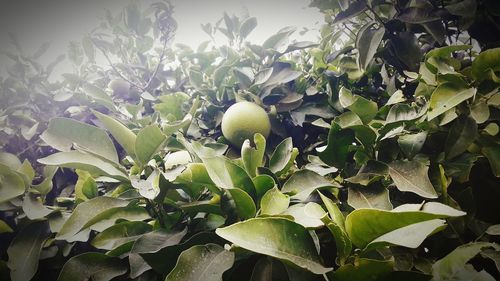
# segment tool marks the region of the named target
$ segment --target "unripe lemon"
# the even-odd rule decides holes
[[[255,133],[261,133],[266,139],[269,135],[271,130],[271,126],[269,118],[265,110],[259,106],[251,102],[243,101],[245,102],[239,102],[229,107],[224,114],[221,125],[223,135],[230,142],[237,147],[241,147],[246,138],[252,140]]]
[[[124,80],[120,79],[114,79],[110,81],[108,85],[108,88],[112,90],[114,95],[121,96],[123,97],[128,95],[130,90],[130,83]]]

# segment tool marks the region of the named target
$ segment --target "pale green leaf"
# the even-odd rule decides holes
[[[268,218],[256,218],[237,223],[226,227],[217,229],[216,233],[223,238],[241,247],[251,251],[291,262],[298,266],[317,274],[323,274],[331,270],[331,268],[325,268],[321,263],[321,259],[317,252],[314,242],[308,231],[301,225],[287,219],[267,217]]]
[[[226,250],[221,246],[214,244],[207,244],[194,246],[182,252],[179,257],[176,266],[166,277],[165,281],[182,281],[186,280],[195,281],[222,281],[222,276],[224,272],[232,267],[235,259],[235,254]]]

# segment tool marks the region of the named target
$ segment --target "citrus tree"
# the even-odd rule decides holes
[[[37,62],[49,45],[44,43],[35,54],[26,54],[13,34],[11,38],[19,53],[4,53],[11,61],[0,84],[2,102],[0,106],[0,278],[14,280],[452,280],[494,280],[499,278],[500,190],[499,88],[500,84],[499,9],[495,1],[456,0],[400,0],[388,1],[314,0],[310,3],[326,16],[317,43],[290,39],[297,30],[286,26],[259,46],[245,40],[257,24],[257,18],[224,15],[217,23],[202,25],[208,39],[195,50],[183,45],[170,46],[176,29],[172,5],[163,1],[148,6],[131,3],[116,15],[108,11],[99,26],[69,46],[68,52],[46,66]],[[48,77],[64,58],[74,66],[56,82]],[[222,45],[214,40],[220,34],[228,40]]]

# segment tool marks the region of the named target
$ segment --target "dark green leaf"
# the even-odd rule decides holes
[[[120,145],[124,148],[128,155],[135,157],[135,149],[136,135],[130,130],[126,127],[120,122],[109,116],[96,111],[92,111],[93,113],[99,120],[104,126],[112,135]]]
[[[389,166],[389,174],[393,180],[397,188],[402,191],[412,192],[426,198],[437,198],[437,194],[432,184],[429,179],[428,172],[429,168],[420,162],[416,160],[410,161],[406,161],[398,160],[388,164]]]
[[[383,27],[376,29],[372,29],[373,23],[369,23],[359,30],[356,40],[356,47],[359,51],[358,56],[358,62],[361,69],[365,70],[369,64],[372,60],[381,42],[385,32],[385,28]]]
[[[359,209],[352,212],[346,217],[346,231],[354,244],[360,248],[364,248],[371,242],[381,236],[397,229],[421,222],[442,218],[462,216],[464,212],[459,211],[441,203],[430,202],[425,204],[410,204],[402,205],[390,211],[371,209]]]
[[[25,184],[23,179],[20,175],[13,171],[11,171],[9,167],[2,164],[0,164],[0,203],[6,202],[21,195],[25,193]]]
[[[308,198],[311,193],[320,188],[333,187],[339,187],[341,186],[337,183],[329,181],[325,178],[314,172],[309,170],[300,170],[292,175],[285,183],[281,191],[284,193],[292,193],[292,198],[304,201]]]
[[[495,279],[489,275],[489,274],[483,271],[482,272],[477,272],[472,268],[466,266],[466,263],[475,256],[480,253],[483,248],[493,247],[493,244],[484,242],[476,242],[459,246],[446,256],[436,262],[432,266],[432,271],[434,278],[445,281],[458,280],[464,277],[468,280],[482,280],[486,281]]]
[[[252,31],[257,25],[257,20],[255,17],[251,17],[244,20],[240,27],[239,34],[242,39],[245,39]]]
[[[125,173],[110,163],[100,159],[92,155],[84,153],[77,151],[70,151],[68,152],[61,152],[53,154],[44,158],[38,159],[39,163],[47,165],[64,167],[68,168],[79,169],[87,171],[93,174],[104,175],[112,177],[120,180],[127,181],[129,177]]]
[[[233,252],[229,252],[222,247],[216,244],[207,244],[194,246],[180,254],[176,266],[167,276],[165,280],[168,281],[181,281],[185,280],[196,281],[222,281],[222,276],[224,272],[233,266],[235,256]]]
[[[98,281],[107,281],[124,274],[127,272],[127,267],[117,258],[107,256],[101,253],[88,252],[72,257],[69,261],[64,264],[57,281],[85,281],[89,280]]]
[[[384,210],[391,210],[393,207],[389,197],[389,191],[385,188],[377,188],[373,187],[365,188],[360,188],[350,187],[348,190],[348,198],[347,203],[352,207],[356,209],[369,208],[379,209]]]
[[[266,144],[266,139],[260,134],[258,133],[254,135],[254,140],[255,148],[251,147],[249,140],[245,140],[242,146],[241,153],[242,158],[245,169],[251,178],[256,176],[257,167],[262,166],[264,159],[265,150]]]
[[[446,140],[445,145],[445,153],[447,159],[451,159],[461,154],[466,151],[469,146],[473,143],[476,138],[477,134],[477,126],[476,122],[471,116],[462,115],[457,118],[451,127]]]
[[[393,271],[394,265],[392,261],[384,261],[361,258],[356,260],[356,262],[354,265],[350,264],[345,265],[341,267],[333,273],[328,274],[333,280],[344,281],[356,281],[375,280],[379,280],[379,278],[384,277],[388,274]]]
[[[126,221],[124,222],[118,223],[108,228],[99,234],[91,241],[91,245],[99,249],[111,250],[126,243],[137,240],[143,234],[152,230],[152,226],[146,223],[142,222],[130,222]]]
[[[476,94],[476,88],[471,88],[465,89],[461,88],[455,84],[448,82],[440,85],[436,88],[432,94],[430,101],[430,106],[429,110],[427,114],[429,121],[451,109],[464,101],[472,97]]]
[[[410,134],[399,136],[397,141],[399,146],[405,155],[408,159],[412,159],[422,148],[424,144],[427,137],[427,133],[428,132],[424,131],[419,133],[414,134]]]
[[[266,192],[262,198],[260,203],[261,209],[261,214],[266,215],[276,215],[281,213],[285,211],[288,207],[290,202],[290,197],[282,193],[275,187]]]
[[[273,173],[277,174],[284,173],[290,167],[290,163],[294,163],[293,162],[299,151],[293,147],[292,138],[290,137],[282,141],[276,148],[272,154],[270,158],[269,164],[269,168]]]
[[[166,137],[156,125],[150,125],[140,130],[137,136],[135,144],[135,154],[139,162],[143,165],[147,164],[152,158],[160,149],[165,141]]]
[[[474,60],[472,64],[472,74],[474,78],[480,82],[485,79],[492,77],[490,70],[498,71],[498,66],[500,63],[500,48],[493,48],[481,52]]]
[[[308,231],[301,225],[287,219],[281,218],[269,218],[256,218],[241,222],[222,228],[217,229],[216,233],[223,238],[239,246],[248,250],[291,262],[298,266],[317,274],[323,274],[331,270],[330,268],[325,268],[322,264],[313,241]],[[293,239],[288,238],[293,237]]]
[[[350,152],[350,147],[355,140],[355,136],[353,131],[348,129],[342,129],[336,124],[332,122],[331,128],[330,128],[328,136],[328,144],[326,148],[322,151],[318,153],[319,156],[322,161],[331,166],[333,166],[339,169],[344,167],[348,159],[348,156]]]
[[[76,144],[109,160],[118,163],[118,158],[116,150],[111,140],[105,131],[96,127],[71,119],[58,117],[50,120],[48,128],[40,137],[43,140],[49,145],[61,151],[70,151],[71,147]]]
[[[126,206],[128,203],[128,201],[102,196],[104,197],[97,197],[79,204],[74,210],[68,220],[66,221],[55,238],[61,240],[74,241],[75,236],[81,231],[88,222],[101,213],[113,208],[122,207]]]
[[[45,240],[48,236],[46,232],[46,224],[43,222],[35,222],[22,229],[12,241],[7,250],[8,256],[9,256],[8,265],[11,271],[10,276],[13,281],[18,281],[31,280],[37,271],[41,251]]]

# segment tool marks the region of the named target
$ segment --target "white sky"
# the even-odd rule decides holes
[[[69,41],[80,40],[84,34],[88,32],[99,23],[98,17],[104,15],[104,9],[109,9],[115,12],[119,11],[129,2],[120,0],[15,0],[0,1],[3,7],[0,11],[0,51],[9,49],[6,32],[15,32],[18,36],[25,51],[34,52],[44,41],[53,41],[50,50],[41,59],[43,63],[49,62],[62,53],[66,53]],[[299,32],[304,27],[314,30],[301,36],[297,31],[294,37],[300,41],[315,41],[320,33],[316,30],[323,21],[323,16],[317,9],[308,7],[309,0],[193,0],[171,0],[175,8],[174,17],[178,23],[178,28],[174,43],[183,43],[195,48],[202,42],[210,38],[203,32],[200,25],[207,23],[214,23],[221,18],[225,10],[230,15],[240,16],[244,9],[248,10],[249,15],[257,18],[258,25],[247,39],[253,43],[260,44],[270,36],[285,26],[296,26]],[[3,69],[7,61],[4,57],[0,57],[0,75],[4,75]],[[59,73],[64,72],[61,68],[69,66],[61,64]],[[150,1],[144,1],[140,3],[147,6]]]

